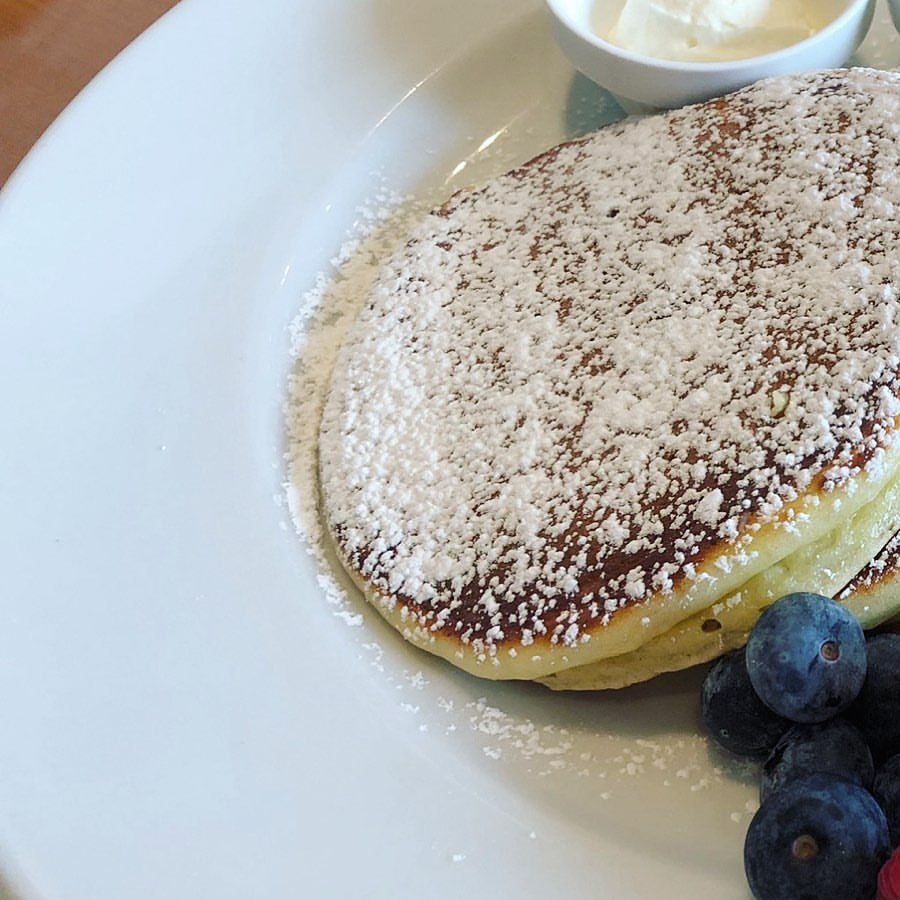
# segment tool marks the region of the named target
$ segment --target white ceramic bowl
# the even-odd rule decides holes
[[[558,43],[577,69],[621,99],[642,106],[670,108],[724,94],[766,77],[843,65],[864,38],[871,23],[876,0],[818,0],[835,4],[835,16],[825,27],[807,39],[778,51],[745,59],[723,62],[681,62],[653,58],[621,48],[600,37],[598,33],[609,33],[625,0],[546,0],[554,25]],[[900,0],[892,0],[895,16]]]

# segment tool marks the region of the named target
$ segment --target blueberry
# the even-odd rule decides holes
[[[779,599],[761,615],[749,638],[747,646],[747,667],[751,682],[761,699],[777,713],[795,722],[820,722],[832,717],[849,706],[860,692],[866,673],[866,642],[861,626],[852,614],[837,602],[818,594],[794,593]]]
[[[889,825],[891,843],[894,848],[900,845],[900,753],[887,760],[876,773],[872,790],[873,795],[885,813]]]
[[[820,723],[796,724],[782,736],[763,765],[760,786],[760,797],[763,802],[772,793],[800,778],[813,774],[831,774],[860,785],[867,790],[871,788],[874,776],[874,765],[870,751],[860,731],[842,716]]]
[[[868,672],[860,694],[848,712],[849,716],[866,737],[877,766],[900,751],[900,635],[884,633],[870,637],[867,644],[868,658]]]
[[[703,683],[701,694],[701,716],[710,736],[722,747],[736,754],[753,757],[765,757],[792,724],[770,710],[757,696],[750,682],[745,660],[744,648],[719,658],[710,669]]]
[[[761,806],[750,823],[744,847],[745,870],[750,887],[757,900],[872,900],[880,867],[890,852],[887,823],[883,812],[870,794],[858,785],[831,775],[813,775],[795,781],[771,795]]]

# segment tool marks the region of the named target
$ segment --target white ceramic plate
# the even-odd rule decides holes
[[[608,696],[558,696],[534,687],[477,682],[405,646],[353,597],[343,599],[301,543],[284,499],[286,432],[282,407],[292,366],[289,327],[348,233],[390,193],[435,198],[617,114],[608,98],[571,71],[553,45],[538,0],[338,0],[314,2],[185,0],[103,73],[50,130],[0,195],[0,384],[4,425],[0,474],[0,869],[9,897],[98,900],[204,898],[604,897],[745,898],[740,851],[754,796],[753,774],[720,757],[697,735],[694,673]],[[868,51],[882,65],[900,62],[884,20]],[[295,489],[301,528],[315,521]]]

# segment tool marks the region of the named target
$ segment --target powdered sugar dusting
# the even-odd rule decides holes
[[[307,548],[319,564],[320,585],[329,597],[339,596],[327,559],[325,532],[320,514],[317,463],[319,424],[335,357],[380,268],[380,260],[394,249],[404,234],[415,208],[410,201],[382,187],[368,201],[357,208],[355,225],[331,263],[333,270],[317,274],[313,287],[305,293],[290,328],[291,352],[295,362],[289,381],[285,407],[287,480],[284,487],[294,523]]]
[[[459,196],[429,218],[380,276],[337,367],[321,435],[323,486],[332,527],[352,563],[423,636],[440,632],[495,659],[500,647],[519,653],[541,641],[573,648],[590,637],[589,626],[694,578],[698,561],[711,546],[731,545],[720,572],[753,557],[744,546],[761,522],[773,521],[816,481],[828,492],[847,484],[865,467],[875,472],[893,438],[900,382],[900,328],[895,320],[900,268],[894,249],[900,244],[900,78],[857,70],[768,82],[727,102],[609,127],[590,139],[564,146],[472,193]],[[802,518],[783,523],[797,532]]]

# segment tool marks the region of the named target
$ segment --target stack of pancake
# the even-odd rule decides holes
[[[869,628],[900,612],[897,540],[900,511],[900,75],[852,68],[773,79],[701,105],[621,123],[553,149],[476,190],[461,192],[428,217],[384,270],[339,355],[321,423],[319,457],[323,512],[340,558],[368,599],[410,641],[481,677],[537,680],[560,690],[618,687],[712,658],[743,643],[761,610],[784,592],[805,589],[839,597]]]

